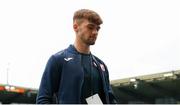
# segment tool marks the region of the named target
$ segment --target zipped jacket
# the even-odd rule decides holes
[[[51,56],[48,61],[45,68],[41,81],[36,101],[37,104],[50,104],[54,103],[67,104],[81,104],[81,97],[82,87],[84,79],[84,75],[82,63],[81,58],[81,54],[77,51],[73,45],[71,45],[66,49],[61,51]],[[96,56],[92,55],[92,60],[100,71],[100,75],[103,83],[103,89],[105,96],[105,100],[103,100],[104,104],[111,104],[116,103],[115,97],[114,97],[112,89],[109,82],[109,75],[108,70],[105,64],[99,59]]]

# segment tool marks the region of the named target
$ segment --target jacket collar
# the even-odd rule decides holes
[[[75,45],[70,44],[68,48],[67,47],[67,51],[72,53],[75,54],[83,54],[79,52],[78,52],[74,46]],[[91,51],[90,54],[92,55]]]
[[[79,53],[74,46],[75,45],[70,44],[68,48],[67,49],[68,52],[70,52],[74,54],[78,54]]]

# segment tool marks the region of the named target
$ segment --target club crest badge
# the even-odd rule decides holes
[[[100,64],[101,70],[104,71],[105,71],[105,68],[103,64]]]

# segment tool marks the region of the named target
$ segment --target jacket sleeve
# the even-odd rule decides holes
[[[59,80],[60,76],[59,65],[57,63],[55,56],[52,55],[49,59],[46,65],[41,81],[37,97],[36,102],[38,104],[48,104],[53,103],[53,97],[57,91],[59,86]]]
[[[104,64],[106,68],[107,77],[108,81],[107,79],[108,83],[108,88],[109,100],[110,104],[117,104],[117,102],[113,92],[112,88],[110,84],[109,77],[109,73],[106,65]]]
[[[117,104],[117,102],[112,90],[110,83],[109,85],[109,92],[108,90],[109,94],[109,98],[110,104]]]

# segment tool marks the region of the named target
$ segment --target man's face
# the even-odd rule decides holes
[[[77,36],[80,40],[82,42],[87,45],[94,45],[97,38],[98,32],[100,28],[100,26],[90,22],[87,20],[83,20],[83,22],[82,23],[78,25]]]

